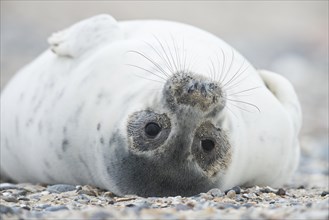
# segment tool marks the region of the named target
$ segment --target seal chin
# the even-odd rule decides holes
[[[190,196],[203,192],[205,192],[219,185],[219,181],[200,174],[200,172],[192,166],[188,166],[187,161],[179,161],[171,159],[162,155],[154,155],[152,158],[141,155],[137,155],[133,152],[132,152],[123,159],[126,161],[130,161],[130,163],[120,164],[120,172],[116,172],[116,179],[120,192],[119,194],[136,194],[140,196],[177,196],[175,195]]]
[[[197,109],[205,113],[211,112],[215,107],[217,110],[223,109],[225,105],[225,95],[218,82],[212,81],[205,77],[194,73],[178,72],[168,79],[164,87],[163,93],[167,103],[170,109],[175,112],[175,111],[179,105],[184,105],[192,107]]]

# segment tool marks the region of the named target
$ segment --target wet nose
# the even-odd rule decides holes
[[[190,84],[189,86],[188,84],[187,92],[188,94],[199,93],[199,95],[200,95],[206,98],[208,96],[206,95],[211,95],[213,94],[212,91],[215,87],[215,85],[214,83],[210,83],[196,82],[191,81]],[[215,100],[212,101],[215,102]]]
[[[216,105],[223,104],[223,94],[221,89],[218,83],[212,81],[200,75],[194,74],[176,74],[167,81],[165,89],[168,103],[172,105],[187,105],[198,108],[205,112],[206,112]]]

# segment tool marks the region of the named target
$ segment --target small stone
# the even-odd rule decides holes
[[[15,211],[10,207],[3,205],[0,204],[0,213],[3,214],[15,214]]]
[[[105,192],[103,194],[104,197],[108,197],[112,198],[116,196],[115,194],[109,191]]]
[[[192,209],[190,207],[184,204],[177,204],[175,207],[176,210],[179,211],[187,210]]]
[[[329,191],[323,191],[321,194],[322,198],[323,197],[329,194]]]
[[[236,186],[231,189],[234,190],[236,194],[240,194],[241,192],[241,188],[238,186]]]
[[[207,193],[200,193],[201,198],[202,198],[206,200],[212,200],[213,198],[213,196],[212,196]]]
[[[14,203],[18,202],[17,198],[16,198],[13,196],[3,196],[2,199],[8,202],[14,202]]]
[[[246,203],[241,206],[248,208],[249,208],[255,205],[256,204],[250,203]]]
[[[18,197],[18,200],[26,201],[30,201],[30,199],[26,197]]]
[[[51,206],[52,205],[47,204],[44,204],[36,206],[37,209],[45,209]]]
[[[259,190],[263,193],[276,193],[276,190],[268,186],[264,187],[266,188]]]
[[[229,203],[225,203],[221,204],[218,204],[218,209],[229,209],[227,208],[239,209],[240,207],[241,206]]]
[[[15,196],[26,196],[27,192],[26,190],[22,189],[23,190],[19,190],[13,194],[17,195]]]
[[[227,194],[230,190],[234,190],[236,194],[240,194],[241,192],[241,188],[238,186],[236,186],[232,188],[225,191],[225,195],[227,195]]]
[[[282,188],[279,188],[277,192],[276,191],[276,195],[282,196],[286,195],[286,191]]]
[[[107,204],[112,205],[116,202],[112,199],[110,199],[107,203]]]
[[[48,191],[42,191],[42,193],[41,191],[39,195],[43,196],[48,195],[51,193]]]
[[[113,215],[107,212],[103,211],[99,211],[94,213],[90,216],[89,220],[90,219],[104,220],[109,219],[114,217]]]
[[[250,199],[250,196],[246,193],[245,193],[241,195],[243,196],[241,197],[248,199]]]
[[[55,184],[57,185],[48,186],[46,190],[52,193],[60,193],[76,190],[76,187],[72,185],[64,184]]]
[[[50,212],[54,211],[67,210],[69,209],[67,207],[63,205],[58,205],[60,206],[52,206],[45,208],[45,211],[52,211]]]
[[[191,207],[191,209],[195,207],[196,204],[192,201],[190,201],[186,204],[190,209]]]
[[[0,191],[11,189],[19,189],[19,187],[17,185],[9,183],[1,183],[0,186]]]
[[[233,190],[231,190],[227,192],[227,197],[232,199],[235,198],[236,194],[237,193]]]
[[[121,202],[133,200],[137,199],[135,198],[129,198],[121,197],[123,198],[118,198],[117,197],[116,202]]]
[[[3,191],[2,196],[12,196],[12,193],[10,192],[4,192]]]
[[[268,196],[271,198],[276,198],[276,194],[272,193],[268,193]]]
[[[21,204],[20,207],[26,210],[30,211],[32,209],[30,207],[24,204]]]
[[[219,197],[223,196],[223,194],[220,189],[216,188],[210,190],[208,192],[206,192],[214,197]]]
[[[78,190],[78,194],[85,194],[89,196],[98,196],[97,191],[92,187],[88,185],[82,186],[82,189],[80,190]]]

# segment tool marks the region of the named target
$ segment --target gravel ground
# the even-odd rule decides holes
[[[245,188],[235,187],[227,192],[222,192],[218,189],[212,189],[206,193],[202,193],[191,197],[152,197],[146,198],[130,195],[123,197],[118,197],[112,193],[91,186],[53,185],[49,186],[26,184],[18,184],[2,183],[0,185],[1,195],[0,199],[1,203],[0,207],[1,219],[30,219],[34,218],[39,219],[94,219],[329,219],[329,195],[328,188],[324,189],[318,187],[308,188],[304,186],[275,189],[268,187],[259,187]]]

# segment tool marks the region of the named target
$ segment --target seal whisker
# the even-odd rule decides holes
[[[179,70],[177,66],[177,63],[174,58],[173,53],[169,45],[168,41],[163,42],[165,43],[168,50],[170,56],[175,68],[175,71],[176,73],[180,71]]]
[[[239,109],[249,113],[255,113],[253,112],[243,108],[240,106],[236,105],[232,103],[227,103]]]
[[[179,53],[178,46],[177,46],[173,37],[171,33],[170,35],[172,40],[173,45],[176,58],[176,60],[179,72],[180,71],[182,71],[182,70]]]
[[[167,59],[162,55],[161,54],[156,48],[149,43],[144,41],[150,48],[154,50],[157,55],[163,60],[166,66],[170,73],[171,72],[172,74],[173,70],[171,66],[170,63],[168,63]],[[167,77],[169,77],[168,75]]]
[[[213,71],[212,76],[212,80],[215,81],[216,73],[216,69],[213,61],[211,58],[210,62],[211,60],[211,63]]]
[[[229,86],[224,89],[228,90],[231,90],[235,88],[241,83],[249,77],[251,75],[246,75],[245,77],[235,83],[231,85],[227,85]],[[245,70],[240,74],[242,75]],[[230,82],[232,83],[235,81]]]
[[[135,53],[143,57],[150,62],[162,72],[165,76],[169,77],[169,74],[156,62],[142,53],[138,51],[132,50],[127,52],[130,52]]]
[[[225,77],[224,76],[225,67],[226,65],[226,61],[225,54],[222,48],[220,48],[222,55],[222,63],[223,63],[220,75],[219,83],[222,84],[224,83],[226,76]],[[224,78],[222,80],[222,78],[223,76]]]
[[[231,57],[231,61],[228,69],[226,73],[225,74],[225,78],[223,79],[223,83],[225,83],[226,85],[225,80],[226,78],[229,74],[231,70],[232,66],[234,62],[235,54],[233,48],[231,48],[232,53]]]
[[[206,72],[208,76],[209,74],[209,76],[211,79],[212,81],[213,79],[213,71],[210,65],[207,65],[208,71]]]
[[[187,60],[187,55],[185,47],[185,41],[184,36],[182,40],[183,47],[182,51],[183,50],[182,54],[183,52],[182,60],[183,58],[183,71],[182,69],[183,73],[185,71],[187,71],[187,65],[186,67],[187,63],[186,64]]]
[[[128,66],[134,67],[145,71],[153,75],[158,77],[159,78],[163,79],[165,81],[168,79],[164,78],[163,77],[158,75],[151,71],[139,66],[131,64],[125,64]]]
[[[260,86],[256,86],[258,87],[254,87],[240,91],[239,91],[235,93],[230,94],[230,95],[234,95],[239,94],[245,92],[251,91],[262,87]],[[226,89],[227,92],[229,89]]]
[[[159,83],[164,84],[165,82],[153,79],[152,79],[138,75],[138,74],[133,73],[134,76],[135,74],[135,76],[143,79],[148,80]]]
[[[241,73],[240,71],[243,66],[245,62],[245,59],[243,59],[243,61],[239,68],[236,72],[231,78],[228,82],[226,82],[223,86],[224,88],[227,84],[228,85],[233,82],[243,74],[248,68],[248,65]]]
[[[191,56],[188,62],[189,62],[187,66],[187,67],[186,71],[189,72],[194,72],[191,70],[195,67],[194,66],[198,61],[197,57],[198,58],[197,54],[194,54],[194,56]]]
[[[261,112],[259,108],[255,105],[251,103],[239,100],[235,100],[227,98],[226,99],[226,100],[239,103],[245,104],[249,106],[251,106],[257,109],[259,113],[260,112]]]
[[[220,60],[217,52],[216,55],[216,59],[217,63],[218,71],[215,77],[215,81],[221,82],[220,81],[220,76],[221,78],[220,72],[219,72],[221,68],[220,67]]]
[[[232,111],[234,110],[232,110],[227,106],[229,105],[225,105],[225,109],[226,107],[234,116],[234,117],[238,118],[237,115]]]
[[[168,61],[170,63],[171,69],[172,70],[171,73],[173,74],[175,72],[174,67],[175,63],[172,63],[169,57],[167,52],[164,47],[164,46],[160,40],[154,35],[153,36],[159,44]]]

